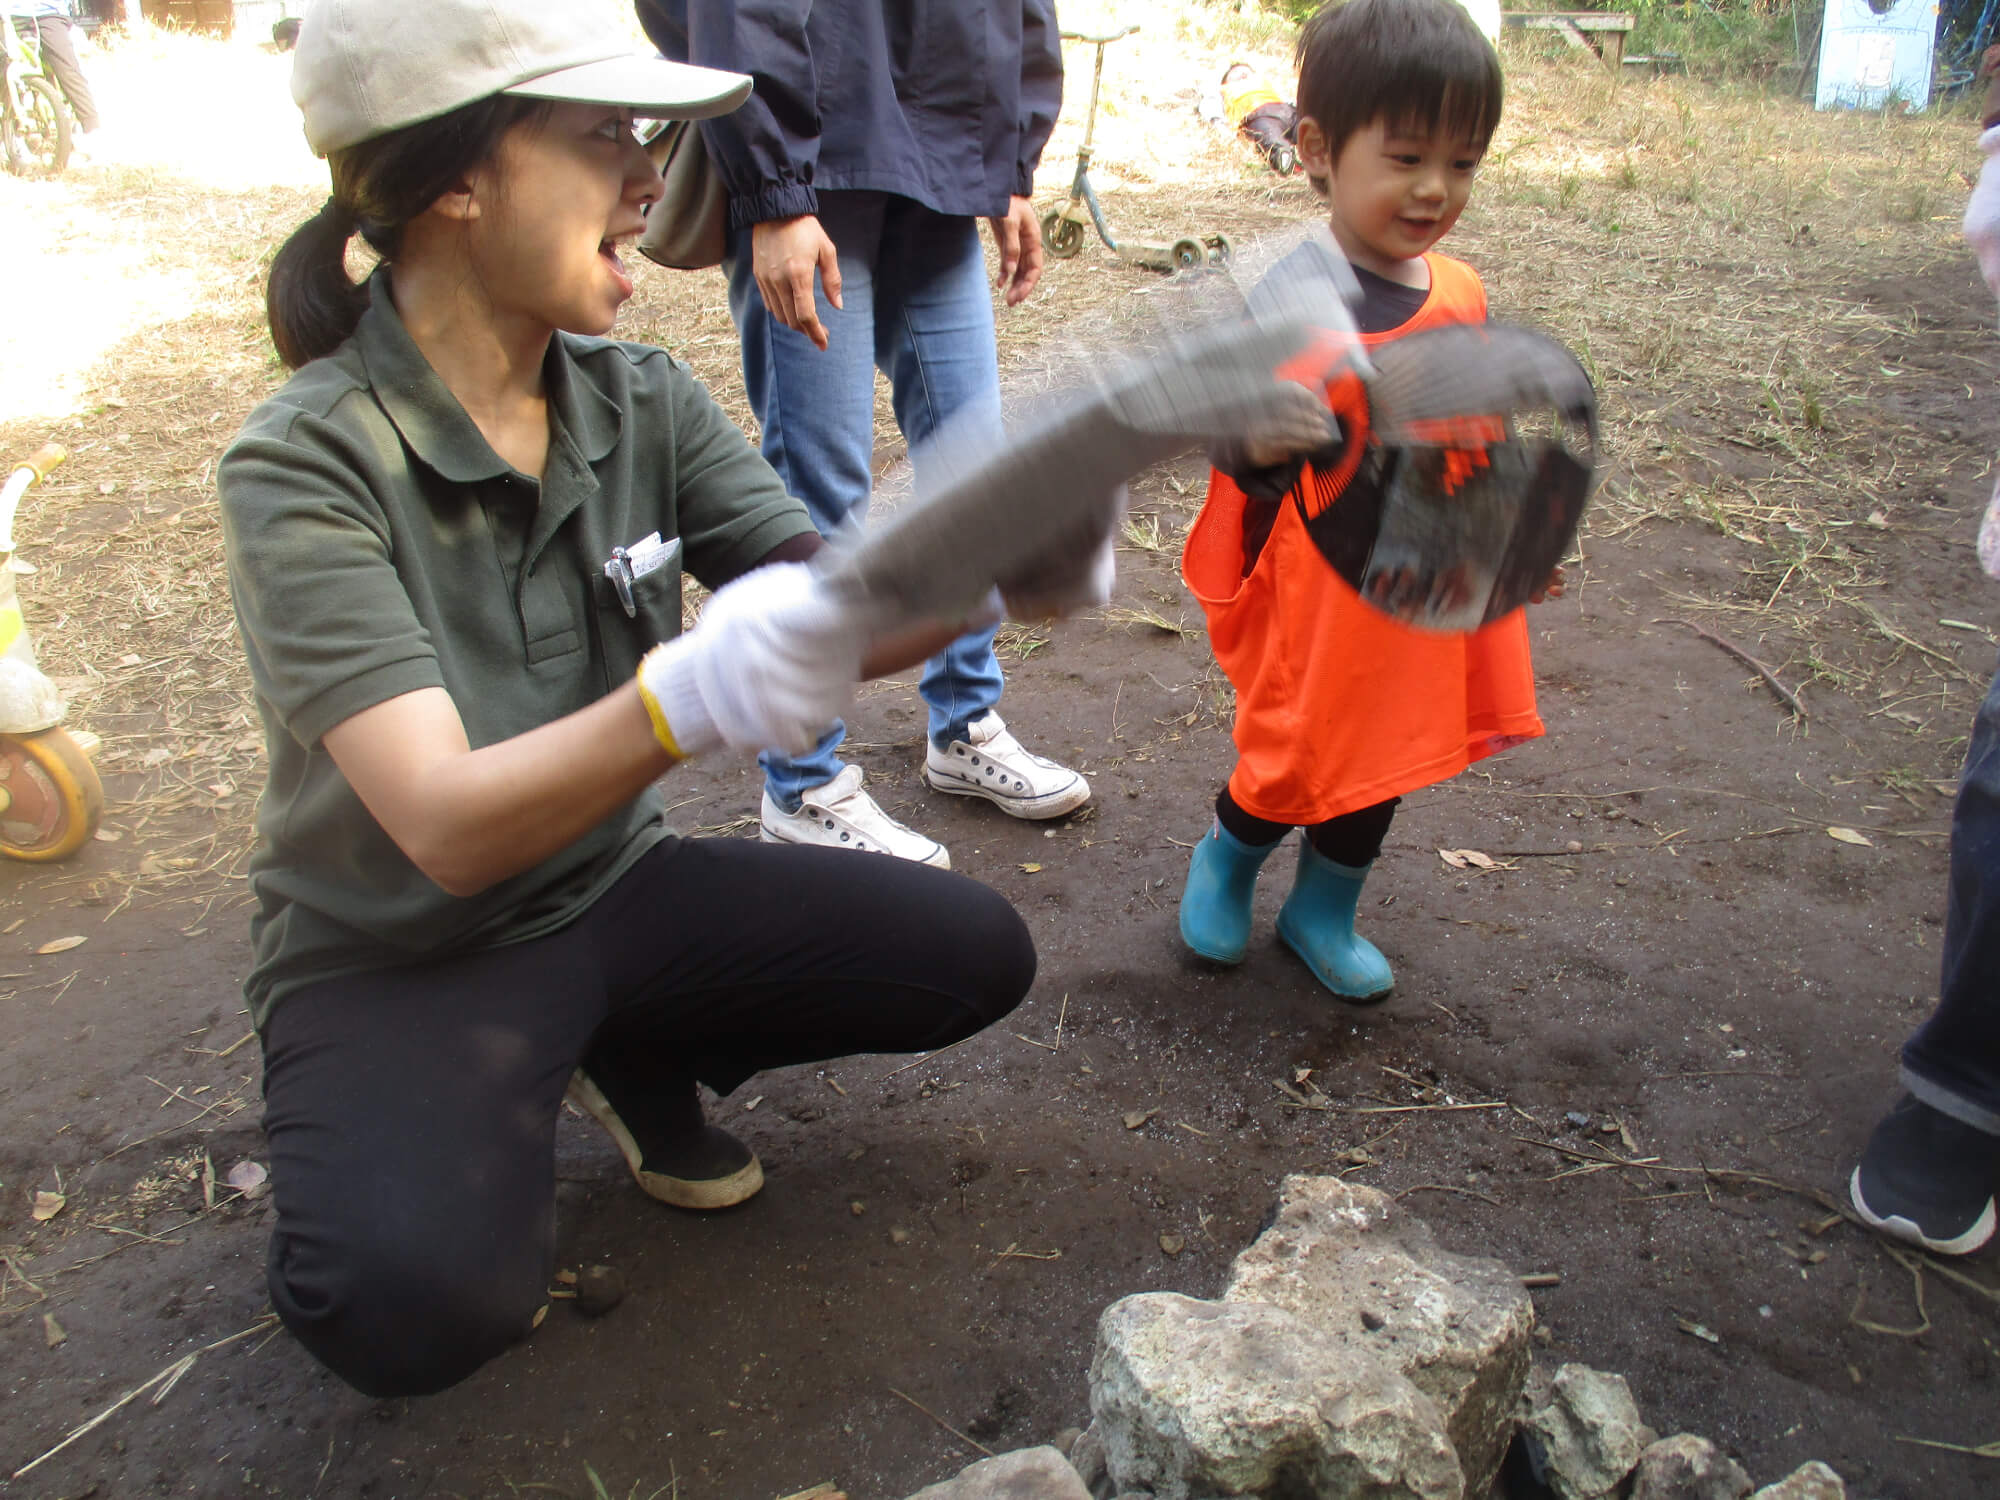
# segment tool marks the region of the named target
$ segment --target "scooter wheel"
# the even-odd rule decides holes
[[[1192,238],[1182,238],[1173,243],[1169,251],[1171,264],[1175,270],[1189,270],[1203,266],[1207,260],[1207,253],[1202,241]]]
[[[0,855],[29,862],[51,862],[69,857],[89,841],[99,826],[103,810],[103,789],[93,764],[73,739],[59,727],[27,735],[0,735],[0,796],[6,800],[0,810]]]
[[[1050,211],[1041,221],[1042,240],[1047,253],[1054,259],[1066,259],[1074,257],[1081,249],[1083,241],[1083,227],[1073,220],[1063,218],[1059,211]]]

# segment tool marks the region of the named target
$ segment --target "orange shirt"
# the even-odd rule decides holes
[[[1472,633],[1429,633],[1401,624],[1364,602],[1323,558],[1308,535],[1298,504],[1288,496],[1250,573],[1244,577],[1243,493],[1228,476],[1212,470],[1209,493],[1183,551],[1182,576],[1205,612],[1216,657],[1237,692],[1234,738],[1240,756],[1228,790],[1242,810],[1270,822],[1313,825],[1447,779],[1480,758],[1544,732],[1536,707],[1525,617],[1519,610]],[[1438,325],[1486,321],[1486,296],[1475,271],[1458,260],[1432,253],[1430,295],[1411,319],[1389,333],[1364,336],[1370,346]],[[1351,433],[1366,423],[1360,381],[1345,374],[1328,386],[1327,399]],[[1344,484],[1359,461],[1360,443],[1353,443],[1329,484]],[[1309,488],[1315,478],[1308,468],[1300,483]]]

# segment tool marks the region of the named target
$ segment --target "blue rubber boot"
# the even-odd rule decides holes
[[[1251,927],[1251,904],[1258,872],[1276,845],[1252,846],[1241,841],[1217,824],[1195,846],[1179,909],[1179,927],[1184,943],[1199,956],[1222,964],[1238,964],[1245,958]]]
[[[1305,961],[1317,979],[1337,996],[1353,1002],[1369,1003],[1387,996],[1394,982],[1390,963],[1372,943],[1355,933],[1354,924],[1359,896],[1370,866],[1350,867],[1330,861],[1302,840],[1294,888],[1281,910],[1276,927],[1281,940]]]

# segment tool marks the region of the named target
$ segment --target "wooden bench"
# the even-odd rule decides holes
[[[1593,12],[1504,12],[1502,19],[1507,28],[1555,31],[1570,47],[1595,53],[1615,72],[1622,70],[1626,40],[1635,25],[1633,13]]]

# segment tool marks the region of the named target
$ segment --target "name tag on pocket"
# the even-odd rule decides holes
[[[636,607],[632,592],[633,583],[668,565],[678,557],[681,547],[679,537],[663,542],[655,531],[629,547],[615,547],[611,557],[604,566],[605,575],[611,580],[627,617],[636,617]]]

